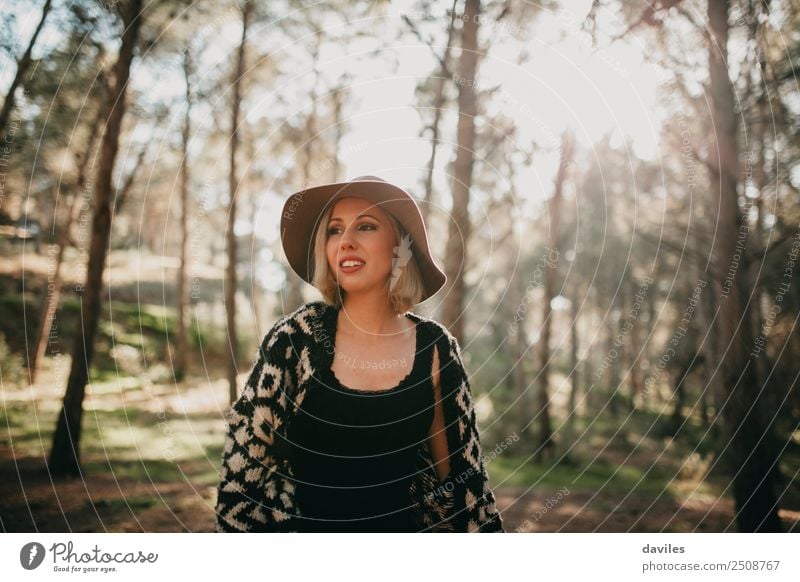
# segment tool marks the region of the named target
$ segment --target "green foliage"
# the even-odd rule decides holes
[[[127,373],[113,357],[113,349],[128,345],[139,352],[139,365],[146,366],[152,381],[172,379],[169,345],[174,343],[177,324],[176,310],[158,305],[113,302],[103,305],[90,377],[92,381],[104,381]],[[38,301],[19,295],[0,295],[0,331],[7,339],[8,363],[3,365],[4,380],[7,366],[10,373],[17,369],[24,369],[24,361],[20,355],[24,353],[26,342],[30,345],[36,339],[41,307]],[[228,348],[224,324],[190,320],[188,324],[189,348],[198,361],[202,358],[206,366],[216,367],[224,364]],[[55,350],[66,355],[70,355],[76,333],[79,328],[80,302],[73,296],[61,300],[56,316],[52,342],[48,347],[47,355],[53,355]],[[240,353],[243,359],[255,351],[255,340],[242,329],[239,339]]]
[[[558,464],[548,467],[541,466],[522,456],[497,458],[491,464],[491,471],[493,482],[505,485],[533,485],[537,487],[557,489],[566,485],[569,489],[603,490],[610,493],[623,494],[633,491],[653,495],[668,492],[669,475],[658,468],[650,471],[633,465],[616,465],[602,457],[595,459],[588,458],[577,467],[565,467]]]
[[[214,484],[218,479],[218,463],[222,453],[224,422],[219,413],[187,415],[168,412],[158,415],[134,406],[125,406],[112,410],[85,410],[81,438],[83,467],[86,472],[92,474],[106,473],[121,479],[128,478],[144,481],[171,482],[188,480],[197,486]],[[42,450],[48,450],[52,439],[60,402],[38,402],[33,406],[29,402],[11,401],[0,412],[0,427],[8,437],[18,457],[41,456]]]

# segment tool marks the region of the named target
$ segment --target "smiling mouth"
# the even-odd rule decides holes
[[[346,273],[350,273],[355,272],[359,270],[364,267],[365,263],[363,261],[353,260],[346,260],[340,263],[340,268],[342,272]]]
[[[340,267],[346,268],[350,268],[364,266],[365,262],[357,259],[347,259],[340,262]]]

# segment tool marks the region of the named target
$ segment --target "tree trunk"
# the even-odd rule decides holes
[[[642,388],[640,372],[640,365],[642,353],[640,349],[641,344],[639,339],[641,324],[640,318],[641,314],[638,310],[632,319],[629,333],[625,340],[623,347],[625,351],[626,361],[626,369],[628,369],[630,394],[629,409],[632,413],[635,409],[635,404],[638,398]],[[634,294],[634,301],[636,300],[636,293],[640,293],[641,285],[635,288],[631,287],[631,290]],[[628,304],[634,304],[631,300]]]
[[[765,126],[768,115],[766,104],[770,96],[766,92],[757,99],[756,116],[753,133],[758,153],[752,171],[754,184],[757,190],[757,194],[754,204],[757,210],[754,228],[755,234],[751,250],[754,256],[760,256],[764,251],[764,207],[767,178],[765,152],[767,148],[765,137]],[[759,338],[762,334],[769,301],[765,287],[760,282],[759,271],[764,267],[760,260],[752,260],[749,266],[749,279],[754,286],[753,303],[750,309],[751,332],[752,338]],[[768,402],[767,410],[776,410],[779,405],[776,392],[772,387],[774,378],[770,371],[773,367],[766,349],[768,338],[764,337],[764,349],[757,350],[753,357],[760,384],[767,393]],[[760,50],[760,71],[766,71],[767,67],[763,54]],[[753,29],[754,38],[756,33]]]
[[[4,139],[6,135],[6,131],[12,111],[15,105],[15,97],[16,91],[21,84],[23,78],[30,66],[32,58],[32,51],[45,22],[52,5],[52,0],[46,0],[44,4],[39,22],[33,34],[23,55],[19,60],[14,78],[4,100],[2,109],[0,109],[0,140]]]
[[[53,277],[44,296],[42,312],[37,332],[37,338],[29,368],[32,383],[35,382],[39,366],[45,355],[60,299],[61,283],[61,271],[65,251],[70,242],[70,234],[75,217],[75,209],[78,201],[82,195],[86,184],[86,176],[89,161],[92,157],[100,130],[100,124],[104,110],[100,106],[91,124],[86,148],[82,153],[77,155],[78,161],[78,172],[73,193],[56,241],[58,247],[53,268]]]
[[[695,314],[699,331],[703,330],[698,340],[700,344],[699,348],[702,355],[702,372],[701,413],[704,423],[704,427],[710,431],[711,437],[716,443],[719,439],[717,417],[720,409],[717,400],[722,392],[720,375],[714,371],[719,358],[717,354],[717,348],[713,333],[706,335],[706,331],[711,329],[715,303],[712,290],[708,283],[713,278],[711,273],[706,271],[700,263],[696,261],[691,263],[696,286],[703,282],[703,291],[700,297]],[[692,249],[697,257],[710,256],[710,250],[705,247],[701,234],[702,230],[712,231],[712,227],[705,214],[705,210],[701,208],[698,212],[697,220],[690,233]],[[714,408],[714,416],[712,419],[709,408],[712,404]]]
[[[725,447],[721,453],[721,460],[732,476],[738,528],[742,532],[781,531],[776,491],[778,482],[777,458],[772,441],[772,428],[765,418],[764,403],[755,368],[749,354],[753,345],[745,299],[748,291],[742,288],[747,270],[746,254],[741,251],[740,211],[737,200],[738,154],[736,119],[732,84],[727,70],[728,0],[708,0],[708,18],[711,35],[709,46],[710,88],[713,120],[715,129],[711,142],[711,157],[718,165],[718,171],[711,173],[711,207],[716,210],[717,232],[712,249],[715,289],[720,304],[715,324],[724,393],[722,416],[725,426]]]
[[[431,124],[431,152],[426,171],[424,201],[421,209],[424,220],[427,224],[434,202],[433,191],[433,178],[439,141],[439,136],[442,113],[445,101],[445,84],[452,80],[449,71],[449,61],[453,35],[455,29],[456,3],[454,0],[451,12],[451,17],[448,29],[447,41],[440,63],[439,75],[436,81],[433,108],[434,117]]]
[[[684,364],[674,378],[674,396],[672,413],[669,424],[671,433],[675,436],[679,431],[684,421],[683,410],[686,404],[686,382],[693,366],[691,360]]]
[[[619,288],[619,295],[620,315],[616,332],[615,345],[617,344],[619,364],[618,368],[624,371],[619,383],[614,386],[614,390],[611,396],[618,405],[622,398],[624,384],[629,388],[629,392],[633,394],[633,388],[630,384],[630,376],[632,372],[629,343],[629,339],[625,332],[625,326],[627,322],[628,314],[627,307],[631,304],[630,300],[631,281],[629,275],[631,271],[626,271],[621,277]]]
[[[570,388],[566,410],[567,416],[563,424],[562,434],[563,438],[562,442],[571,446],[577,440],[576,433],[576,417],[577,399],[580,387],[580,380],[582,376],[580,368],[579,351],[578,308],[579,286],[576,282],[570,285],[569,297],[570,303]],[[560,462],[570,462],[573,454],[569,452],[565,446],[560,458]]]
[[[615,417],[619,415],[618,399],[615,394],[619,384],[619,367],[617,362],[618,352],[615,346],[616,336],[618,332],[620,319],[615,320],[613,315],[615,306],[620,304],[620,297],[618,293],[616,297],[612,302],[611,308],[608,314],[606,328],[606,349],[603,355],[612,359],[612,363],[606,368],[606,380],[604,392],[608,409],[610,415]]]
[[[183,152],[180,168],[181,189],[180,194],[181,201],[180,220],[181,239],[180,244],[180,258],[176,293],[177,297],[177,306],[176,355],[174,365],[174,374],[177,382],[184,379],[189,362],[189,354],[187,334],[187,286],[186,281],[187,269],[188,229],[190,174],[188,159],[191,134],[192,89],[191,84],[192,63],[190,49],[188,45],[184,50],[183,68],[185,80],[185,91],[186,107],[182,132],[182,146]]]
[[[109,96],[108,121],[101,146],[94,201],[94,210],[85,289],[79,290],[83,297],[81,308],[81,333],[76,335],[70,372],[63,404],[52,442],[52,448],[48,462],[50,472],[54,475],[81,475],[79,443],[81,434],[82,404],[92,358],[101,305],[101,294],[106,254],[110,237],[111,217],[112,178],[119,145],[120,132],[125,111],[125,100],[131,65],[142,21],[142,0],[132,0],[124,13],[119,57],[115,65],[114,86]]]
[[[579,291],[578,285],[574,284],[571,287],[570,297],[571,311],[571,333],[570,350],[571,384],[568,402],[567,419],[568,424],[572,427],[576,410],[577,397],[580,385],[579,360],[578,356],[579,342],[578,317],[578,307]]]
[[[315,73],[313,82],[309,97],[311,109],[305,121],[303,136],[303,158],[302,173],[303,184],[309,186],[314,175],[313,164],[316,157],[317,129],[317,123],[318,109],[317,104],[318,98],[317,87],[322,73],[318,65],[320,46],[318,38],[312,49],[312,69]],[[294,271],[287,267],[287,271],[289,279],[289,287],[285,303],[286,311],[291,312],[300,306],[303,302],[302,289],[304,282]]]
[[[555,453],[549,406],[549,373],[551,356],[550,349],[550,341],[553,315],[552,310],[552,301],[556,293],[560,239],[560,221],[563,192],[573,154],[572,138],[566,131],[562,137],[561,159],[556,176],[554,194],[548,202],[549,209],[548,214],[550,218],[548,244],[548,258],[545,263],[542,326],[538,347],[538,409],[539,427],[537,449],[537,457],[541,460],[554,457]]]
[[[469,263],[466,251],[471,235],[471,226],[468,208],[474,161],[475,141],[475,118],[477,114],[477,101],[475,84],[478,62],[478,32],[480,13],[480,0],[466,0],[462,21],[461,50],[459,61],[459,75],[464,82],[458,84],[459,91],[458,96],[459,116],[457,126],[457,148],[452,186],[452,206],[445,260],[445,271],[449,285],[446,294],[448,299],[445,303],[442,315],[443,322],[460,344],[464,344],[464,320],[462,316],[465,291],[462,269]]]
[[[523,302],[527,295],[526,283],[522,278],[520,270],[515,270],[509,266],[509,272],[515,273],[510,283],[509,298],[509,304],[517,309],[509,315],[513,331],[513,345],[514,367],[511,376],[511,394],[517,399],[513,407],[516,413],[514,420],[520,428],[520,437],[527,441],[527,436],[528,427],[531,423],[530,409],[527,402],[528,379],[525,368],[526,357],[525,352],[528,346],[526,328],[528,313],[528,304]]]
[[[233,80],[230,162],[229,187],[230,201],[226,232],[227,256],[225,283],[225,301],[230,354],[228,362],[228,379],[230,403],[234,403],[238,397],[237,377],[238,343],[236,328],[236,307],[235,303],[236,285],[237,244],[234,228],[236,217],[236,199],[239,182],[236,157],[239,144],[239,121],[242,89],[241,85],[245,64],[248,25],[253,6],[251,0],[245,0],[242,9],[242,31]]]
[[[333,142],[331,171],[330,178],[331,183],[339,182],[342,177],[342,166],[340,158],[339,151],[345,131],[343,125],[347,122],[343,118],[343,108],[345,104],[344,93],[346,87],[341,84],[331,91],[332,109]]]

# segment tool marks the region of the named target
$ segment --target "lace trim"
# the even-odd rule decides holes
[[[422,345],[422,338],[421,338],[423,322],[417,320],[415,330],[415,350],[414,359],[410,371],[394,386],[389,388],[373,389],[361,389],[349,387],[343,384],[337,377],[332,369],[332,356],[327,359],[324,370],[331,381],[338,387],[347,392],[362,394],[387,394],[398,390],[408,383],[421,364],[420,346]],[[335,354],[335,344],[336,322],[333,323],[333,345]]]

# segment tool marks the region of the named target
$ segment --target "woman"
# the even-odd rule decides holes
[[[276,323],[268,333],[241,397],[232,407],[218,493],[218,531],[383,532],[449,531],[504,531],[482,460],[470,390],[456,340],[441,324],[412,313],[411,308],[438,292],[447,279],[430,255],[426,230],[416,201],[402,189],[374,176],[362,176],[352,181],[315,187],[293,194],[285,204],[280,228],[287,261],[299,276],[319,289],[325,300],[308,303]]]

